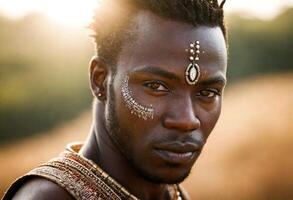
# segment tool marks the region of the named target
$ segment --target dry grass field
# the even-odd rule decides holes
[[[192,199],[211,200],[293,200],[293,91],[293,73],[284,75],[261,77],[243,81],[227,88],[225,98],[222,115],[216,129],[211,136],[201,157],[194,168],[190,176],[184,184]],[[2,146],[0,150],[0,198],[3,192],[14,179],[35,166],[58,154],[69,141],[84,140],[90,127],[91,115],[87,112],[74,121],[59,126],[45,134],[16,143]]]
[[[293,75],[288,74],[276,77],[270,76],[262,78],[247,80],[229,88],[226,92],[222,116],[215,130],[210,138],[203,154],[185,184],[193,199],[212,200],[293,200],[293,135]]]

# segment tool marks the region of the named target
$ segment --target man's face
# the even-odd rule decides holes
[[[204,26],[194,27],[190,25],[178,22],[170,21],[160,18],[148,12],[140,12],[136,18],[137,26],[137,38],[131,45],[126,42],[118,60],[116,75],[110,88],[112,98],[106,103],[107,117],[111,122],[108,129],[112,138],[118,146],[124,157],[128,159],[130,166],[146,179],[157,183],[175,183],[183,181],[188,175],[194,163],[197,159],[210,133],[214,127],[220,114],[223,89],[225,85],[227,60],[226,47],[223,35],[219,27],[212,28]],[[190,86],[185,79],[185,70],[190,63],[188,51],[189,44],[195,41],[200,41],[201,47],[200,59],[197,63],[200,67],[201,74],[198,83]],[[128,87],[134,100],[145,107],[152,105],[154,111],[154,118],[145,120],[132,113],[122,94],[122,85],[128,75],[129,81]]]

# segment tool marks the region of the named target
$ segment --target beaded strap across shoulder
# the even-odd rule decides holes
[[[35,175],[43,177],[52,181],[56,183],[67,190],[75,199],[82,200],[97,200],[101,199],[118,200],[128,199],[131,200],[137,200],[137,198],[131,194],[102,170],[95,164],[91,161],[81,156],[77,153],[80,148],[80,145],[69,145],[66,150],[58,157],[53,159],[48,162],[29,172],[29,175]]]
[[[44,164],[34,169],[27,174],[16,181],[7,192],[3,199],[5,200],[12,196],[15,191],[23,184],[26,179],[32,176],[37,176],[45,178],[57,184],[68,191],[74,199],[79,200],[139,200],[135,196],[128,192],[123,186],[118,183],[92,161],[85,158],[78,154],[82,144],[70,144],[63,153],[61,153],[59,157],[55,158]],[[188,199],[183,190],[177,186],[178,187],[177,191],[178,193],[177,200]]]

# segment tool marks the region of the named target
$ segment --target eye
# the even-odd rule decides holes
[[[199,96],[209,98],[214,98],[218,96],[221,96],[221,92],[219,90],[215,89],[204,89],[206,90],[201,90],[197,96]]]
[[[169,91],[167,87],[162,83],[159,81],[150,81],[152,82],[148,82],[144,84],[144,86],[149,88],[154,91],[159,92],[167,92]]]

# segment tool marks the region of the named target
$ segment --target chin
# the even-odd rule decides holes
[[[185,172],[178,173],[178,171],[173,173],[163,173],[159,174],[157,173],[147,174],[143,174],[145,175],[144,178],[149,181],[154,183],[165,184],[177,184],[183,182],[189,175],[191,171],[192,170],[187,170],[189,171],[183,171]]]
[[[166,166],[163,168],[158,168],[152,167],[149,168],[145,166],[138,165],[134,165],[134,167],[138,174],[144,179],[150,182],[158,184],[177,184],[183,182],[189,175],[191,171],[191,167],[174,165],[170,165]]]
[[[144,159],[146,160],[138,159],[130,159],[129,162],[132,166],[137,175],[150,182],[157,184],[177,184],[182,182],[190,175],[192,168],[196,162],[198,156],[195,156],[193,159],[186,163],[182,164],[177,164],[156,159]],[[132,158],[135,157],[134,155]],[[140,158],[142,157],[137,157]]]

